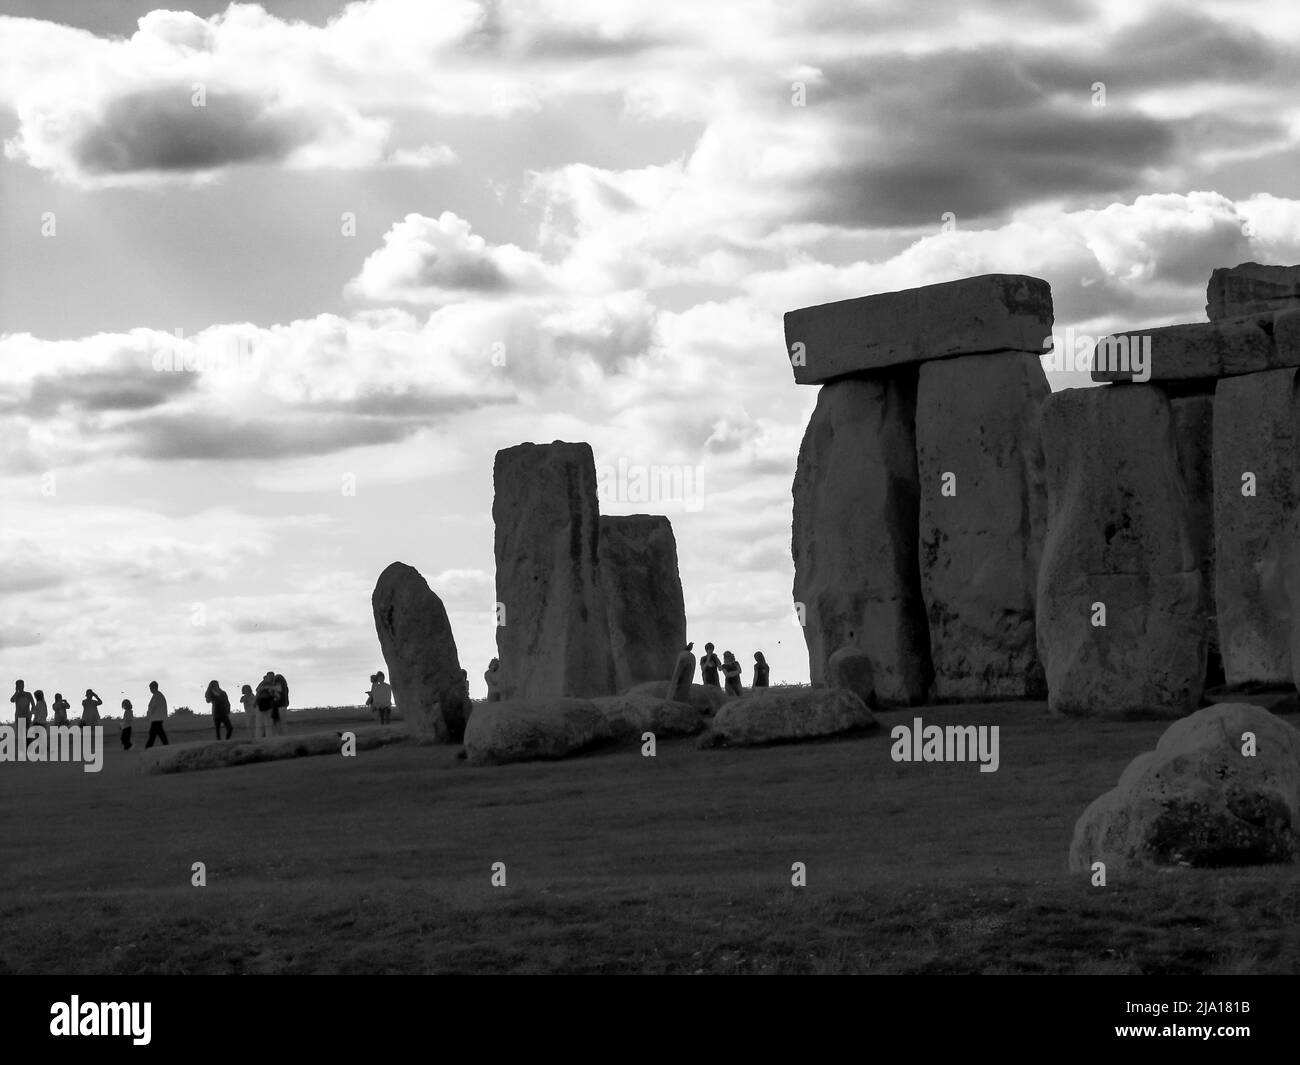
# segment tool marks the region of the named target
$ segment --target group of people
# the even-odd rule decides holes
[[[714,643],[706,643],[704,654],[699,661],[703,686],[722,687],[728,695],[737,696],[743,695],[741,680],[742,668],[731,651],[724,651],[720,659],[716,653]],[[693,650],[694,643],[687,643],[684,650],[679,655],[669,687],[669,697],[685,700],[690,685],[695,678],[696,660]],[[765,688],[769,686],[769,666],[762,651],[755,651],[754,658],[752,688]]]
[[[75,723],[68,719],[69,704],[59,692],[54,694],[52,718],[42,690],[27,691],[23,679],[15,681],[15,691],[10,700],[15,706],[15,722],[21,721],[26,732],[43,729],[48,725],[54,727],[71,726],[85,728],[101,725],[99,708],[104,701],[91,689],[87,689],[81,704],[83,713]],[[166,699],[159,689],[157,680],[149,683],[150,697],[147,714],[149,729],[146,747],[151,747],[158,741],[165,745],[169,742],[163,726],[168,712]],[[129,749],[133,746],[132,737],[134,718],[133,706],[128,698],[121,703],[123,712],[121,738],[123,749]]]
[[[255,689],[249,684],[242,685],[240,700],[250,722],[251,738],[257,739],[287,734],[287,715],[289,704],[289,687],[283,675],[268,670]],[[214,726],[218,739],[230,739],[233,732],[230,716],[230,699],[214,679],[209,684],[205,698],[213,707]]]
[[[385,676],[382,670],[370,676],[371,686],[367,694],[366,705],[375,711],[379,716],[379,723],[386,726],[391,722],[392,702],[392,692],[391,685],[385,681]]]

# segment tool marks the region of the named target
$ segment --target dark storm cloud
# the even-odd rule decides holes
[[[267,101],[247,96],[209,92],[204,106],[193,106],[190,83],[152,88],[112,99],[95,121],[72,145],[72,155],[85,172],[102,175],[143,171],[192,172],[209,170],[232,164],[279,161],[318,136],[318,125],[309,114],[274,109]]]
[[[33,382],[29,398],[14,411],[33,416],[47,416],[66,406],[87,413],[144,410],[161,405],[190,391],[196,385],[196,374],[161,373],[130,367],[116,370],[103,370],[39,377]]]

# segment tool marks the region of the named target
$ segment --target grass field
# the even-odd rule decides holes
[[[0,973],[386,973],[453,972],[1290,973],[1300,970],[1300,884],[1295,867],[1157,872],[1095,888],[1064,869],[1075,819],[1167,725],[1051,719],[1041,703],[881,711],[881,730],[854,739],[763,749],[697,751],[694,740],[659,742],[657,758],[643,758],[636,746],[611,748],[568,761],[473,769],[457,759],[456,748],[400,745],[343,757],[318,757],[167,776],[141,774],[134,752],[110,746],[102,773],[67,765],[0,764],[7,816],[0,842]],[[1001,725],[1001,768],[983,775],[975,764],[892,763],[888,728],[918,716],[929,722]],[[292,714],[294,732],[367,724],[364,712],[345,709]],[[207,717],[168,723],[174,741],[211,737]],[[807,887],[791,886],[793,862],[806,863]],[[207,887],[190,886],[195,861],[206,863]],[[494,862],[506,863],[506,887],[490,884]]]

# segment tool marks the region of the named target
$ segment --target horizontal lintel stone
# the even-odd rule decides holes
[[[1235,267],[1214,269],[1207,287],[1207,317],[1212,321],[1263,312],[1270,312],[1290,307],[1300,307],[1300,265],[1284,266],[1264,265],[1248,261]]]
[[[1205,323],[1184,324],[1122,332],[1098,339],[1091,376],[1096,382],[1157,382],[1224,378],[1300,364],[1300,310],[1266,314],[1257,314]]]

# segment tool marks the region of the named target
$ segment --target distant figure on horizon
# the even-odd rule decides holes
[[[34,701],[32,695],[25,690],[25,682],[20,679],[15,682],[15,692],[10,701],[15,704],[15,726],[20,719],[24,722],[25,729],[31,716]]]
[[[281,674],[275,674],[274,678],[276,685],[276,700],[272,715],[272,722],[276,735],[287,735],[287,719],[289,703],[289,689],[286,678]]]
[[[102,700],[92,689],[87,689],[82,704],[82,715],[79,723],[83,728],[96,726],[100,724],[99,712],[98,708],[102,704]]]
[[[373,676],[373,680],[369,695],[370,703],[379,716],[379,724],[384,725],[389,724],[391,718],[392,698],[391,686],[385,681],[383,671],[378,671]]]
[[[255,720],[254,739],[269,738],[272,734],[272,716],[277,698],[277,690],[274,671],[267,671],[263,678],[258,684],[255,694],[257,713]]]
[[[250,734],[253,739],[258,738],[258,729],[257,724],[258,714],[256,697],[250,684],[243,684],[241,692],[240,700],[247,718]]]
[[[690,689],[694,681],[696,669],[696,657],[693,653],[693,642],[688,642],[683,650],[677,657],[666,695],[668,699],[680,702],[689,702]]]
[[[484,675],[487,686],[487,702],[501,702],[501,670],[499,658],[492,658]]]
[[[707,686],[720,687],[719,674],[721,663],[714,650],[714,644],[710,642],[705,645],[706,654],[700,661],[702,677],[702,683]]]
[[[160,691],[157,681],[151,681],[149,687],[151,694],[147,712],[147,718],[149,722],[149,729],[146,745],[146,749],[152,746],[156,739],[160,739],[163,745],[169,745],[169,741],[165,733],[164,724],[167,714],[167,703],[165,697]]]
[[[765,688],[769,687],[769,667],[762,652],[757,650],[754,654],[755,664],[753,668],[753,675],[752,688]]]
[[[214,679],[210,683],[205,692],[205,700],[212,705],[212,715],[217,740],[223,740],[222,733],[223,726],[225,731],[225,739],[231,739],[233,728],[231,721],[231,707],[229,697],[220,687],[218,681]]]
[[[68,725],[68,721],[67,712],[71,705],[62,697],[61,693],[55,693],[54,700],[52,705],[53,713],[53,725],[57,727]]]
[[[725,651],[723,657],[723,672],[725,676],[725,690],[727,694],[737,696],[743,695],[741,684],[741,668],[731,651]]]
[[[123,711],[121,730],[121,742],[123,750],[128,750],[132,748],[133,714],[132,702],[128,699],[123,699],[121,706]]]

